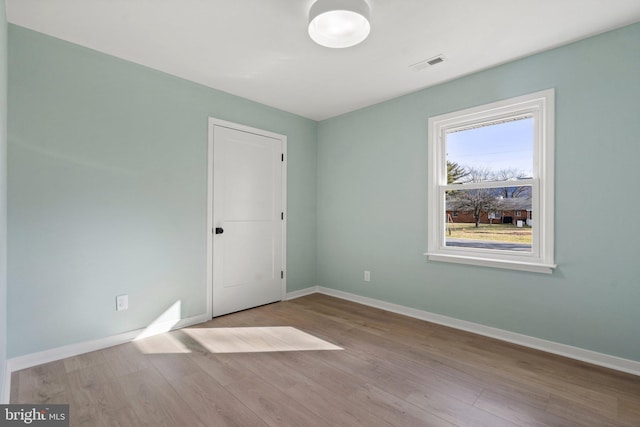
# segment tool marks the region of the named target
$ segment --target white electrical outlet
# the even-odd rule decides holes
[[[116,297],[116,311],[128,310],[128,295],[120,295]]]
[[[365,270],[364,273],[364,281],[366,282],[370,282],[371,280],[371,272],[367,270]]]

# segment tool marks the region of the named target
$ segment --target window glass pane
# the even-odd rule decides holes
[[[445,246],[453,247],[532,252],[532,236],[533,218],[531,197],[532,193],[532,186],[521,186],[457,190],[446,191],[446,211]],[[457,211],[457,216],[452,215]]]
[[[451,131],[446,134],[446,144],[448,179],[449,184],[456,183],[513,180],[532,177],[533,169],[533,156],[534,120],[531,116],[505,121],[494,122],[460,130]]]

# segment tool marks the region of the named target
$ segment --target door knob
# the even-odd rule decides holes
[[[216,227],[215,230],[215,234],[222,234],[224,233],[224,229],[220,227]]]

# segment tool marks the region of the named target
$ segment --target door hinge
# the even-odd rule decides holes
[[[285,213],[281,212],[281,220],[284,220],[284,214]]]
[[[285,278],[284,277],[284,273],[285,272],[281,271],[281,279]]]
[[[284,154],[281,154],[281,161],[284,162]]]

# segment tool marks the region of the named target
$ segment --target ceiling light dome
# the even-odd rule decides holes
[[[323,46],[331,48],[344,48],[354,46],[366,39],[370,31],[369,17],[371,9],[365,0],[317,0],[312,6],[309,12],[309,25],[308,29],[310,37],[317,43]]]

